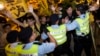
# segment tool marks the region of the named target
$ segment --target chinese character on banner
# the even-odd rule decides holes
[[[25,15],[25,14],[27,11],[28,10],[27,5],[25,2],[25,0],[5,0],[6,5],[6,9],[9,10],[14,18],[18,18],[24,15]]]

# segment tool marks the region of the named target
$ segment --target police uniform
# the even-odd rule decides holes
[[[91,56],[91,46],[92,42],[90,33],[89,22],[89,14],[87,11],[86,14],[83,14],[81,15],[77,18],[70,24],[65,24],[67,25],[67,29],[71,30],[75,29],[76,31],[76,32],[77,38],[76,36],[74,43],[75,41],[74,51],[74,55],[77,56],[81,56],[82,50],[84,49],[87,56]],[[73,26],[73,27],[72,28],[72,26]]]
[[[78,18],[76,20],[80,27],[80,29],[76,29],[76,33],[77,35],[78,41],[76,41],[75,48],[75,56],[81,56],[81,53],[83,49],[84,49],[87,56],[91,56],[91,37],[89,23],[89,15],[86,14],[86,17],[83,19],[85,20]],[[76,48],[80,47],[79,48],[79,49]]]
[[[47,31],[51,33],[50,34],[54,37],[56,41],[58,46],[56,47],[53,53],[54,56],[60,56],[64,54],[69,54],[67,55],[74,56],[69,53],[71,51],[67,50],[67,40],[66,31],[67,33],[66,25],[64,24],[60,24],[62,25],[52,25],[48,27],[47,26]],[[44,33],[43,32],[41,36],[43,40],[44,38],[44,40],[49,37]]]
[[[51,27],[47,27],[47,28],[50,33],[55,39],[56,41],[57,39],[57,44],[60,45],[61,45],[67,41],[66,33],[67,29],[66,31],[66,26],[63,24],[61,25],[60,26],[58,29],[54,29]]]
[[[19,56],[38,56],[38,46],[40,45],[35,44],[30,47],[32,48],[26,49],[25,50],[25,45],[23,45],[17,49],[21,49],[20,50],[18,53]]]
[[[55,48],[55,44],[53,43],[44,43],[34,42],[30,42],[32,43],[23,44],[22,47],[17,48],[21,50],[18,52],[18,55],[20,56],[45,56],[46,54],[47,53],[52,52]]]
[[[21,46],[17,44],[19,43],[12,43],[14,44],[9,44],[5,47],[5,51],[7,56],[18,56],[18,51],[19,51],[18,47]]]

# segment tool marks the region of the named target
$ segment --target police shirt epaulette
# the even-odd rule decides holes
[[[33,44],[41,45],[43,43],[39,42],[34,42]]]

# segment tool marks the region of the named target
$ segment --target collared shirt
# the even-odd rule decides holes
[[[53,43],[41,43],[43,44],[39,45],[38,52],[39,50],[38,55],[41,56],[45,56],[46,53],[50,53],[50,52],[54,51],[55,48],[55,44]],[[32,43],[25,44],[25,48],[23,49],[27,49],[32,48],[30,47],[35,44],[32,44],[35,42],[30,42]]]
[[[20,42],[14,42],[16,43],[11,43],[10,46],[11,48],[15,48],[18,44]]]

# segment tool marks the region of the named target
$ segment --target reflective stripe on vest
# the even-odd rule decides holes
[[[50,34],[54,37],[57,42],[58,45],[64,44],[67,40],[66,34],[67,30],[66,31],[66,27],[63,23],[63,25],[60,25],[60,27],[56,29],[54,29],[51,27],[47,27],[47,28],[50,32]]]
[[[84,19],[78,18],[76,20],[79,25],[80,28],[78,29],[76,29],[76,34],[80,36],[81,35],[87,35],[89,32],[89,13],[86,13],[86,17]]]
[[[19,53],[19,56],[38,56],[38,46],[39,45],[36,44],[32,45],[32,47],[28,49],[23,49],[23,46],[21,49]]]
[[[5,48],[6,55],[9,56],[18,56],[18,54],[19,48],[18,50],[19,45],[18,45],[14,48],[10,48],[10,47],[9,43]]]

